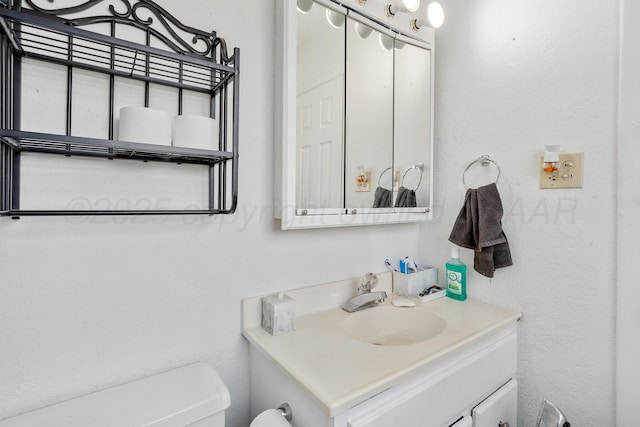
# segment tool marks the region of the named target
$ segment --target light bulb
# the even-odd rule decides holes
[[[419,9],[421,0],[397,0],[392,4],[387,4],[385,8],[385,12],[387,16],[391,18],[398,12],[402,12],[411,13],[415,12]]]
[[[398,3],[398,9],[403,11],[412,13],[418,10],[420,6],[420,0],[401,0],[400,2],[396,2],[397,5]]]
[[[444,21],[444,11],[441,5],[437,2],[433,2],[428,5],[427,12],[427,16],[430,23],[433,28],[437,28],[441,27]]]
[[[424,11],[420,14],[419,18],[415,18],[411,20],[410,25],[413,31],[418,31],[421,27],[425,25],[429,26],[433,28],[437,28],[441,27],[445,19],[444,15],[444,11],[441,5],[437,2],[431,2],[428,6],[425,13]]]

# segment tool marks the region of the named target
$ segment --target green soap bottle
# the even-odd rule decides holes
[[[466,266],[460,259],[459,252],[459,248],[455,247],[451,251],[451,259],[446,264],[446,295],[451,298],[462,301],[466,300],[467,297],[466,292]]]

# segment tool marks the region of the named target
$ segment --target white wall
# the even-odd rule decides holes
[[[640,228],[637,220],[640,216],[640,195],[635,184],[639,181],[635,175],[637,168],[636,162],[640,155],[640,101],[640,82],[638,78],[640,71],[640,57],[638,53],[640,34],[638,23],[640,19],[640,4],[633,0],[623,0],[621,11],[621,51],[619,104],[620,108],[618,160],[619,164],[618,185],[618,228],[617,265],[618,269],[617,294],[617,365],[616,386],[617,422],[619,426],[629,426],[637,424],[637,392],[640,387],[640,370],[637,365],[640,355],[640,344],[637,338],[637,329],[640,324],[640,290],[637,285],[637,275],[634,263],[638,253],[637,243],[640,238]]]
[[[419,241],[423,260],[443,264],[449,253],[448,235],[464,195],[460,175],[467,163],[481,154],[489,154],[502,166],[500,189],[505,207],[505,225],[516,265],[499,271],[492,281],[471,273],[469,287],[470,297],[522,310],[519,351],[520,425],[530,426],[543,396],[563,407],[573,425],[614,425],[614,371],[616,156],[616,104],[618,1],[536,2],[521,0],[442,1],[447,13],[446,25],[437,33],[436,72],[436,220],[420,229],[416,225],[280,232],[271,218],[273,127],[273,0],[224,1],[190,0],[179,7],[169,0],[158,2],[191,26],[217,29],[231,44],[242,48],[240,203],[238,214],[228,217],[170,219],[163,221],[109,218],[78,223],[66,218],[28,218],[0,223],[0,419],[57,401],[197,360],[214,363],[232,392],[228,426],[247,425],[248,373],[247,344],[240,334],[240,299],[247,296],[350,277],[381,268],[383,259],[417,252]],[[536,165],[544,142],[562,143],[564,151],[585,151],[585,188],[580,190],[538,190]],[[623,187],[621,201],[633,218],[638,211],[637,196]],[[620,287],[637,299],[631,263],[619,273],[629,286]],[[632,183],[633,164],[621,158],[621,180]],[[620,242],[621,254],[631,254],[634,242]],[[634,148],[628,139],[621,144],[622,154]],[[463,259],[471,266],[472,254],[464,250]],[[638,387],[621,389],[633,397]],[[619,233],[633,231],[629,222]]]
[[[383,271],[385,257],[398,258],[418,251],[418,225],[282,232],[272,218],[273,161],[274,1],[257,0],[225,1],[191,0],[179,3],[163,0],[158,2],[187,24],[199,28],[214,29],[233,46],[241,47],[240,177],[239,208],[235,216],[172,218],[24,218],[18,221],[0,219],[0,419],[98,389],[199,360],[209,361],[216,367],[231,390],[232,404],[228,416],[228,426],[248,425],[248,344],[240,335],[240,300],[244,297],[356,276],[368,271]],[[94,200],[93,187],[105,187],[112,177],[89,170],[79,195]],[[161,194],[166,181],[150,189],[154,196]],[[41,178],[48,179],[53,170],[35,172]],[[126,200],[135,203],[137,199],[128,191]],[[117,167],[118,174],[130,167]]]
[[[436,119],[435,188],[436,222],[422,226],[422,258],[443,264],[449,254],[448,236],[464,196],[460,175],[468,163],[482,154],[490,154],[503,171],[498,185],[505,209],[504,228],[509,239],[514,265],[498,271],[492,281],[474,272],[468,278],[469,297],[521,310],[525,315],[519,325],[519,425],[532,426],[542,398],[548,398],[562,408],[574,426],[614,426],[614,396],[616,165],[616,149],[618,30],[618,0],[599,0],[548,2],[521,0],[480,0],[469,2],[442,0],[447,22],[436,34]],[[540,190],[538,186],[538,162],[545,143],[560,143],[564,152],[585,151],[584,189],[573,190]],[[472,270],[473,253],[464,249],[463,259]]]

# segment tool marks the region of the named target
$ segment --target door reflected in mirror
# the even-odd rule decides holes
[[[343,141],[344,125],[345,16],[320,4],[308,1],[298,5],[297,36],[297,54],[296,123],[296,208],[307,209],[318,209],[343,207],[343,160],[344,145]]]

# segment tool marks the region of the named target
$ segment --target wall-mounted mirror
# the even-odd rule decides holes
[[[355,18],[349,17],[347,21],[346,36],[347,61],[346,68],[347,77],[346,94],[346,134],[345,161],[346,168],[345,195],[345,208],[362,212],[366,209],[392,207],[391,192],[391,185],[393,154],[393,134],[394,116],[393,112],[394,86],[394,54],[393,50],[394,38],[393,33],[359,17]],[[388,205],[375,200],[378,188],[388,188],[384,198]],[[357,179],[363,172],[370,185],[364,188],[358,188]]]
[[[344,190],[343,178],[344,126],[345,54],[345,12],[339,9],[335,10],[313,2],[301,2],[302,7],[297,7],[296,44],[297,63],[296,70],[296,195],[295,208],[300,209],[313,210],[342,207]]]
[[[281,116],[278,122],[282,139],[281,152],[275,157],[283,163],[275,168],[282,173],[276,185],[276,211],[284,229],[411,222],[430,219],[432,214],[433,100],[433,44],[404,35],[397,29],[380,25],[367,17],[363,10],[351,10],[329,0],[278,0],[282,48],[280,89]]]
[[[432,185],[432,156],[433,152],[432,141],[432,91],[433,83],[431,50],[423,48],[411,43],[402,37],[397,35],[395,42],[394,73],[394,140],[393,144],[394,164],[398,191],[396,194],[394,206],[409,208],[431,207]]]

